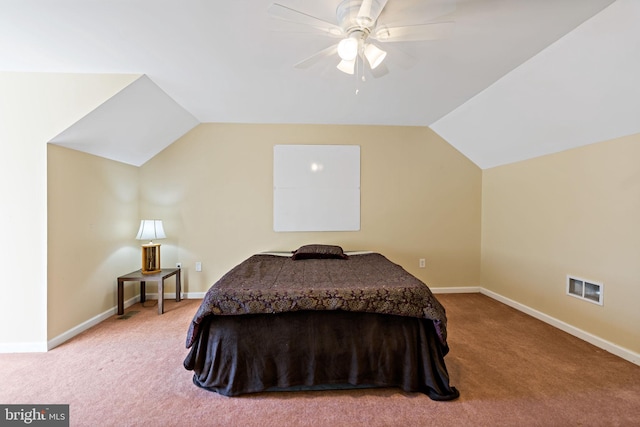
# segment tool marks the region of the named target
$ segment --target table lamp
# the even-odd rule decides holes
[[[160,256],[160,244],[152,242],[153,240],[166,238],[166,237],[163,227],[162,220],[141,220],[140,227],[136,239],[139,240],[149,240],[149,244],[142,244],[142,267],[141,272],[144,274],[153,274],[161,271]]]

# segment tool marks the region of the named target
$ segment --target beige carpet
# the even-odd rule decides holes
[[[198,388],[191,383],[191,373],[181,366],[186,352],[184,341],[188,325],[199,304],[198,300],[168,301],[164,315],[158,316],[156,306],[133,305],[127,312],[139,311],[124,320],[115,316],[48,353],[40,354],[0,354],[0,404],[70,404],[70,418],[72,426],[380,426],[640,426],[640,367],[625,361],[480,294],[447,294],[438,296],[447,309],[451,352],[446,358],[452,384],[460,390],[461,398],[450,402],[434,402],[424,395],[404,393],[396,389],[267,393],[228,398]]]

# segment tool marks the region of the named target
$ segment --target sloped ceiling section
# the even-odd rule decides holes
[[[336,56],[302,70],[292,65],[338,41],[327,36],[269,16],[268,9],[274,0],[205,1],[201,0],[92,0],[0,0],[0,70],[18,72],[125,74],[145,74],[143,78],[55,139],[56,143],[128,163],[141,164],[199,122],[240,123],[355,124],[405,126],[429,126],[483,169],[640,131],[640,122],[632,116],[638,111],[640,54],[640,0],[389,0],[383,23],[390,25],[411,25],[442,20],[455,22],[454,31],[446,38],[424,42],[384,43],[390,54],[384,63],[389,72],[376,78],[370,71],[354,77],[336,70]],[[338,0],[275,0],[281,4],[335,23]],[[439,16],[431,6],[440,4],[449,12]]]
[[[200,123],[194,116],[179,105],[146,76],[142,76],[114,96],[67,129],[52,139],[51,143],[106,158],[137,166],[140,166],[197,125]]]
[[[458,108],[433,124],[431,128],[483,169],[523,160],[640,132],[640,0],[619,0],[610,6]]]

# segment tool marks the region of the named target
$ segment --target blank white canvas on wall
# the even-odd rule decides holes
[[[274,231],[358,231],[360,227],[360,147],[356,145],[275,145],[274,150]]]

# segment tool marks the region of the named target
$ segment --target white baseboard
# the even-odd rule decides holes
[[[0,354],[5,353],[26,353],[47,352],[47,343],[43,341],[41,342],[36,342],[14,343],[0,343]]]
[[[441,294],[464,293],[480,293],[482,288],[478,287],[446,287],[442,288],[429,286],[430,290],[435,294]]]
[[[38,343],[0,343],[0,353],[23,353],[46,352],[58,346],[101,322],[117,313],[117,307],[112,308],[76,326],[46,342]],[[124,302],[125,309],[139,301],[139,295]]]
[[[117,307],[112,308],[86,321],[56,337],[49,341],[46,346],[42,345],[39,350],[28,350],[27,347],[14,351],[3,351],[3,347],[0,345],[0,353],[17,352],[45,352],[58,346],[79,334],[103,321],[117,313]],[[205,292],[199,293],[182,293],[182,299],[203,299]],[[125,309],[140,301],[139,295],[124,302]],[[146,299],[151,300],[158,299],[158,293],[146,293]],[[163,294],[165,300],[175,299],[175,292]]]
[[[533,317],[606,351],[637,365],[640,365],[640,354],[610,342],[553,317],[482,287],[430,287],[434,294],[473,293],[480,293]]]
[[[480,288],[480,293],[544,322],[604,350],[635,364],[640,366],[640,354],[610,342],[571,325],[539,311],[484,288]]]
[[[117,313],[117,307],[114,307],[86,321],[67,331],[48,341],[47,346],[47,350],[50,350],[58,346],[83,332],[105,320]],[[124,302],[124,307],[127,308],[140,301],[139,295]]]
[[[518,302],[481,287],[429,287],[434,294],[461,293],[480,293],[531,316],[600,348],[639,366],[640,364],[640,354],[617,345],[580,329]],[[117,307],[113,308],[102,313],[71,329],[47,342],[9,343],[0,343],[0,353],[16,353],[45,352],[56,347],[117,313]],[[203,299],[207,292],[182,293],[183,299]],[[125,302],[125,309],[139,301],[139,295]],[[175,299],[175,293],[166,293],[164,299]],[[157,294],[147,294],[147,299],[157,299]]]
[[[186,296],[183,298],[188,299],[203,299],[206,294],[206,292],[190,292],[183,294]]]

